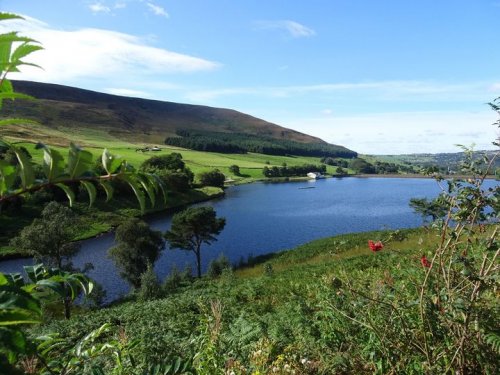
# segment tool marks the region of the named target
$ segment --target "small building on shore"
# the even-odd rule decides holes
[[[319,172],[309,172],[308,174],[307,172],[307,177],[309,177],[311,179],[320,179],[325,177]]]

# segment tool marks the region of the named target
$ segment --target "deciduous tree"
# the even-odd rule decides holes
[[[73,242],[76,228],[78,224],[78,218],[74,212],[69,208],[57,202],[49,202],[43,210],[41,217],[33,220],[32,224],[24,228],[17,237],[11,241],[11,245],[24,252],[34,257],[36,261],[40,261],[49,266],[61,269],[65,269],[71,268],[70,259],[79,249],[79,245]]]
[[[197,276],[201,278],[201,247],[202,243],[209,244],[216,240],[216,235],[220,234],[224,227],[226,222],[225,218],[217,218],[215,210],[211,207],[194,207],[175,214],[172,220],[172,225],[170,230],[165,233],[165,237],[169,243],[171,249],[177,248],[192,252],[196,255],[197,269]]]
[[[120,276],[132,285],[136,289],[140,287],[141,283],[141,275],[147,270],[148,264],[154,265],[164,247],[164,242],[161,232],[157,231],[151,230],[147,223],[138,219],[133,218],[117,227],[115,238],[118,245],[109,250],[109,257],[113,259],[117,267],[120,271]]]

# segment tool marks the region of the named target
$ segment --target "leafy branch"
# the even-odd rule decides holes
[[[112,154],[106,148],[102,154],[102,163],[107,175],[96,175],[92,172],[93,158],[91,153],[73,144],[69,146],[67,164],[60,152],[42,144],[37,145],[38,149],[43,149],[43,166],[44,179],[35,179],[35,173],[30,160],[22,149],[14,145],[0,140],[0,144],[6,146],[14,152],[18,162],[16,166],[12,165],[0,160],[0,204],[13,200],[21,196],[54,186],[63,190],[68,198],[70,205],[74,205],[75,197],[72,185],[79,184],[85,188],[88,193],[90,205],[94,203],[97,194],[96,183],[105,191],[108,201],[112,199],[114,190],[111,181],[121,180],[127,183],[133,191],[140,205],[142,213],[146,207],[146,194],[151,203],[151,207],[155,205],[157,195],[161,193],[166,202],[166,188],[158,177],[153,174],[136,172],[134,168],[123,159]]]

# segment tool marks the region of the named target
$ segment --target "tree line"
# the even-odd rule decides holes
[[[407,164],[398,164],[390,162],[376,161],[373,164],[364,159],[356,157],[348,160],[339,158],[323,157],[319,160],[326,165],[335,166],[342,168],[351,168],[355,173],[372,174],[382,174],[413,173],[418,173],[420,169],[415,169],[414,166]]]
[[[280,167],[276,166],[270,167],[265,166],[263,169],[263,175],[266,177],[281,177],[304,176],[310,172],[317,172],[326,173],[326,165],[322,164],[321,165],[307,164],[296,166],[284,166]]]
[[[252,152],[273,155],[290,155],[324,157],[323,156],[351,158],[357,157],[357,153],[341,146],[324,143],[302,143],[294,141],[274,138],[262,135],[254,135],[239,133],[229,133],[182,130],[178,130],[175,137],[167,137],[164,144],[201,151],[227,153],[241,153]]]

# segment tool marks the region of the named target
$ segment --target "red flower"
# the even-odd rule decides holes
[[[421,256],[420,261],[423,267],[429,268],[431,267],[431,263],[428,260],[425,255],[422,255],[422,258]]]
[[[381,241],[379,241],[375,243],[371,240],[369,240],[368,243],[370,249],[374,252],[376,252],[382,250],[384,246]]]

